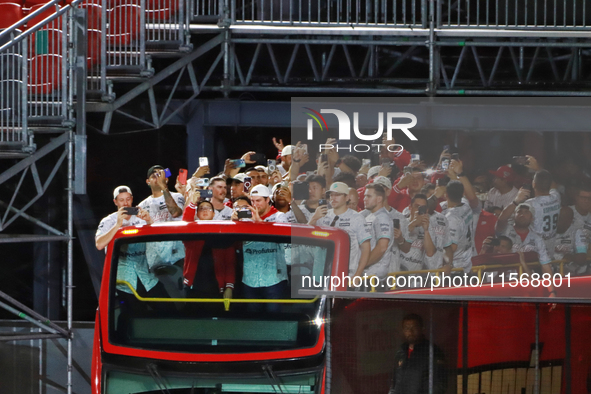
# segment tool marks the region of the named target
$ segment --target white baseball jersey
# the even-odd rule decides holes
[[[359,213],[349,209],[342,214],[338,215],[338,220],[334,220],[336,216],[333,209],[329,209],[326,216],[318,220],[316,224],[320,226],[328,226],[332,224],[334,225],[332,226],[346,230],[350,237],[350,250],[349,271],[349,275],[354,275],[359,265],[359,262],[361,255],[360,245],[371,238],[370,234],[367,230],[364,217]]]
[[[177,220],[182,220],[182,215],[176,218],[173,218],[168,209],[165,202],[163,194],[161,197],[155,198],[151,196],[148,197],[139,204],[139,208],[140,207],[148,212],[154,223]],[[182,194],[173,192],[171,192],[171,195],[174,200],[179,208],[183,210],[185,204],[185,200]]]
[[[484,209],[487,209],[493,206],[499,207],[503,209],[514,202],[519,190],[514,187],[508,192],[502,195],[498,189],[494,188],[490,189],[487,199],[484,205]]]
[[[95,239],[102,235],[107,233],[116,225],[117,221],[117,217],[118,213],[114,212],[101,220],[95,235]],[[141,225],[145,225],[147,223],[141,219],[134,215],[132,215],[128,221],[124,219],[121,227]]]
[[[453,256],[453,268],[464,268],[464,272],[470,272],[472,265],[471,259],[473,254],[474,234],[473,226],[474,224],[474,216],[472,208],[468,204],[464,203],[460,205],[446,210],[445,216],[448,220],[449,226],[450,239],[451,243],[456,244],[457,248]]]
[[[365,218],[367,229],[371,235],[370,244],[372,250],[374,249],[378,241],[384,238],[388,240],[388,247],[381,259],[365,269],[364,272],[369,276],[379,276],[380,280],[385,279],[388,273],[389,273],[390,263],[393,257],[392,246],[394,240],[393,229],[393,223],[386,209],[383,207],[374,213],[366,209],[360,213]]]
[[[584,216],[579,213],[576,209],[574,205],[570,206],[573,212],[573,221],[572,225],[577,229],[584,229],[588,231],[591,230],[591,213],[588,213],[588,214]]]
[[[231,218],[233,211],[230,207],[226,206],[224,206],[224,208],[220,210],[214,209],[214,215],[213,220],[231,220]]]
[[[393,208],[391,208],[390,211],[387,211],[392,221],[394,219],[398,219],[400,223],[400,229],[402,233],[403,238],[406,240],[411,239],[409,238],[408,229],[409,221],[406,215],[400,212]],[[401,258],[400,253],[399,246],[397,242],[393,242],[392,247],[392,258],[390,264],[389,272],[397,272],[401,270]],[[407,209],[405,207],[405,212]]]
[[[544,242],[542,238],[530,229],[527,235],[524,239],[516,232],[512,223],[509,223],[505,229],[498,233],[498,235],[504,235],[511,239],[513,243],[512,250],[514,253],[521,252],[534,252],[538,253],[540,264],[548,264],[551,260]]]
[[[444,249],[451,245],[450,230],[448,221],[445,215],[435,212],[430,217],[429,233],[436,248],[436,253],[430,257],[425,255],[425,262],[428,269],[437,269],[443,267],[443,258],[445,254]]]
[[[529,226],[534,232],[542,237],[545,241],[554,237],[555,237],[561,205],[561,200],[560,195],[556,189],[552,189],[549,196],[540,196],[528,199],[526,203],[531,205],[535,211],[532,224]]]

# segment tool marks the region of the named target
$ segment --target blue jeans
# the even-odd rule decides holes
[[[282,299],[289,298],[289,291],[288,282],[284,280],[272,286],[264,287],[251,287],[244,284],[244,297],[247,299]],[[250,312],[260,312],[265,310],[269,312],[280,312],[280,304],[274,303],[269,303],[265,304],[259,303],[249,303],[246,309]]]

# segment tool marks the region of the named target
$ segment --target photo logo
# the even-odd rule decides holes
[[[384,131],[384,118],[386,119],[386,131],[388,140],[392,140],[392,130],[401,130],[410,140],[415,141],[419,140],[408,130],[417,125],[417,120],[416,116],[410,113],[402,112],[387,112],[385,116],[383,111],[378,113],[378,128],[374,134],[367,135],[362,133],[359,129],[359,112],[353,112],[353,131],[356,137],[365,141],[372,141],[380,138]],[[306,109],[314,113],[314,114],[306,112],[306,114],[312,117],[323,131],[321,119],[328,132],[328,127],[324,117],[320,114],[332,114],[337,117],[339,128],[338,140],[351,140],[351,122],[349,116],[343,111],[336,109],[321,109],[320,113],[310,108],[304,107]],[[308,119],[307,126],[307,136],[308,140],[313,140],[313,124],[312,119]],[[394,123],[394,119],[407,119],[411,122],[403,123]]]

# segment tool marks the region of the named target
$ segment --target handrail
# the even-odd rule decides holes
[[[221,299],[215,298],[175,298],[143,297],[139,295],[129,282],[122,280],[117,280],[115,284],[127,286],[138,300],[144,302],[179,302],[202,303],[223,303],[226,311],[229,311],[230,305],[232,303],[272,303],[295,304],[310,304],[316,302],[319,297],[317,296],[312,299],[235,299],[225,298]]]
[[[84,0],[75,0],[60,9],[60,10],[36,24],[35,26],[20,34],[9,42],[0,47],[0,52],[5,49],[22,41],[26,38],[35,33],[43,26],[67,12],[72,7],[83,1]],[[44,5],[34,12],[28,15],[24,18],[20,20],[15,24],[5,29],[0,32],[0,41],[5,37],[12,33],[27,22],[51,7],[61,2],[61,0],[52,0],[51,2]]]
[[[523,268],[519,262],[515,264],[502,264],[480,265],[471,267],[471,272],[478,274],[479,281],[482,280],[482,272],[486,270],[505,268],[519,268],[519,275],[523,274]],[[428,270],[402,271],[390,272],[387,277],[397,278],[395,276],[417,274],[438,274],[447,270],[443,268]],[[570,261],[562,260],[554,260],[547,264],[560,264],[560,275],[564,276],[564,265]],[[537,262],[524,263],[528,266],[536,266],[541,265],[538,260]],[[463,268],[452,268],[451,272],[463,271]],[[396,287],[395,285],[389,289],[395,291]],[[372,288],[370,292],[376,292],[375,288]],[[378,277],[374,275],[370,277]]]

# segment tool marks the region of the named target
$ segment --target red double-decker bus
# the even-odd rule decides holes
[[[328,301],[322,297],[307,299],[292,297],[289,293],[273,297],[245,298],[243,281],[265,285],[267,280],[280,278],[297,283],[304,276],[317,277],[346,275],[348,271],[349,237],[344,231],[301,225],[223,221],[171,222],[139,227],[126,227],[118,232],[108,247],[95,326],[92,386],[94,394],[121,393],[185,393],[266,393],[270,392],[323,393],[327,374],[327,328],[325,321]]]

